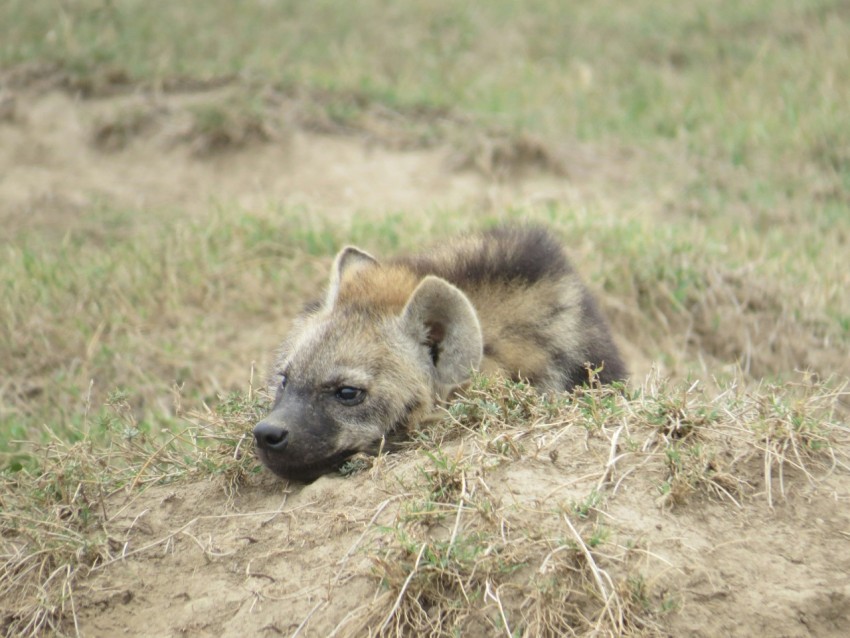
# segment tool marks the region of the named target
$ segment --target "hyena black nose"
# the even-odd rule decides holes
[[[264,449],[278,451],[282,450],[286,447],[288,432],[284,428],[262,421],[254,427],[253,433],[257,446]]]

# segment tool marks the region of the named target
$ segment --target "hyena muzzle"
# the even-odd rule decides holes
[[[566,391],[589,380],[590,369],[602,384],[624,379],[626,370],[606,324],[594,301],[567,260],[559,243],[544,229],[537,227],[497,228],[419,256],[400,258],[383,263],[355,247],[344,248],[335,258],[325,299],[309,305],[295,321],[281,348],[272,379],[275,399],[271,413],[253,429],[258,457],[270,469],[282,477],[310,481],[334,469],[356,452],[377,453],[390,437],[405,433],[468,379],[473,368],[486,373],[500,370],[515,378],[527,379],[544,391]]]

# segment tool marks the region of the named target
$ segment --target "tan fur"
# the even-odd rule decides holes
[[[420,280],[415,274],[402,267],[382,266],[372,266],[358,269],[354,272],[345,275],[342,280],[337,301],[341,307],[349,306],[366,307],[376,314],[398,314],[404,307]]]
[[[485,342],[492,344],[498,355],[498,359],[487,356],[482,368],[487,371],[500,370],[516,377],[531,379],[546,389],[559,389],[549,370],[552,364],[551,357],[538,343],[516,330],[517,324],[534,320],[544,309],[552,306],[555,300],[563,304],[576,304],[581,290],[573,276],[565,280],[546,282],[532,288],[502,285],[486,287],[470,293],[470,299],[481,317],[485,318],[482,322]],[[576,317],[569,316],[548,326],[539,325],[550,343],[562,343],[567,349],[574,349],[577,336],[580,332]]]

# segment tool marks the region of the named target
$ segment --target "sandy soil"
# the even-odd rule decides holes
[[[220,486],[208,483],[154,488],[126,504],[117,499],[114,523],[127,529],[127,560],[98,569],[91,581],[93,590],[77,603],[83,635],[108,637],[126,630],[129,635],[176,636],[294,635],[327,636],[334,632],[357,632],[353,620],[383,593],[363,550],[379,550],[385,537],[379,526],[392,526],[399,516],[398,479],[412,476],[422,459],[405,453],[392,461],[393,468],[376,473],[322,478],[308,486],[288,485],[265,476],[243,489],[229,502]],[[641,542],[640,571],[652,580],[652,586],[675,597],[681,610],[663,618],[661,634],[677,636],[844,636],[850,621],[850,585],[845,577],[850,567],[850,514],[846,506],[846,478],[829,480],[817,489],[803,484],[772,510],[763,497],[743,507],[698,499],[673,513],[659,506],[656,485],[662,468],[648,464],[625,480],[607,503],[605,519],[621,542]],[[605,460],[584,449],[584,436],[577,430],[559,445],[560,457],[571,460],[557,464],[538,458],[524,457],[487,474],[487,482],[507,514],[543,530],[558,524],[550,503],[581,499],[593,486]],[[758,484],[761,467],[745,478]],[[845,492],[843,504],[835,499]]]
[[[82,101],[59,91],[30,89],[5,96],[5,113],[0,124],[0,222],[31,227],[80,223],[78,217],[97,198],[134,207],[176,207],[201,216],[212,202],[233,202],[248,208],[273,201],[305,206],[317,214],[345,216],[437,207],[486,209],[550,199],[578,202],[603,198],[591,179],[574,181],[548,171],[532,171],[512,180],[496,180],[484,170],[457,170],[452,151],[441,148],[393,151],[363,136],[326,136],[299,129],[270,131],[268,140],[219,153],[199,154],[185,107],[197,97],[191,94],[166,96],[126,95]],[[99,567],[74,602],[80,636],[192,636],[283,635],[322,636],[346,629],[383,595],[363,550],[382,546],[381,525],[391,526],[399,515],[397,478],[414,475],[421,457],[404,452],[377,471],[323,478],[308,486],[290,485],[263,473],[230,497],[217,481],[156,487],[139,494],[113,496],[108,503],[112,527],[126,530],[119,540],[126,559]],[[764,468],[755,466],[742,478],[756,495],[743,505],[697,498],[673,512],[657,503],[658,461],[638,465],[608,498],[604,517],[622,540],[639,539],[645,549],[641,567],[658,589],[674,593],[681,609],[662,618],[663,633],[680,636],[846,636],[850,631],[850,515],[846,476],[831,476],[815,486],[801,475],[787,475],[788,496],[770,507],[763,496]],[[560,442],[558,464],[530,453],[494,469],[486,479],[507,516],[539,520],[541,529],[553,524],[545,503],[583,498],[593,486],[607,459],[607,442],[588,445],[583,432],[575,431]],[[130,108],[157,114],[150,126],[126,143],[102,143],[103,123]],[[638,374],[649,367],[636,350],[626,352]]]
[[[59,90],[6,92],[6,114],[0,121],[0,216],[33,226],[39,216],[49,217],[59,206],[73,212],[97,200],[139,208],[164,206],[203,215],[215,203],[261,208],[273,202],[342,218],[354,215],[378,215],[401,210],[501,208],[550,200],[573,201],[589,197],[587,186],[537,170],[521,179],[497,180],[481,173],[491,169],[485,149],[469,159],[445,148],[390,150],[374,135],[321,135],[296,126],[298,117],[283,105],[276,110],[277,121],[264,132],[265,141],[231,139],[218,146],[193,131],[192,106],[226,101],[233,91],[220,89],[199,94],[156,95],[127,95],[82,100]],[[594,158],[575,156],[572,167],[583,176],[591,172]],[[454,170],[460,164],[477,166],[480,170]]]

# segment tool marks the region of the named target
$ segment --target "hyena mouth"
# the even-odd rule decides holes
[[[322,460],[310,463],[300,464],[283,461],[258,448],[257,453],[263,464],[276,474],[282,478],[304,482],[312,482],[321,476],[338,470],[349,458],[359,450],[344,450]]]

